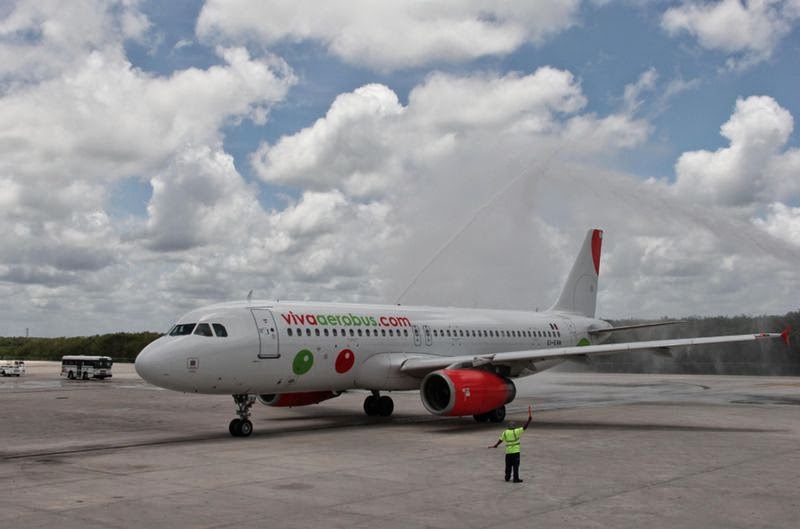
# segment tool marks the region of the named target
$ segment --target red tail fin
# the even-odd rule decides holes
[[[789,340],[789,336],[791,331],[791,327],[787,326],[781,333],[781,337],[784,342],[787,346],[790,344]]]

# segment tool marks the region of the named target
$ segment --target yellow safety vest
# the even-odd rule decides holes
[[[525,428],[519,427],[512,429],[507,429],[501,434],[500,438],[505,444],[505,453],[508,454],[520,453],[520,438]]]

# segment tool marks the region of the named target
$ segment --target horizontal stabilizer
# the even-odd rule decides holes
[[[637,324],[590,330],[587,333],[591,335],[601,334],[609,332],[637,329],[660,326],[671,325],[686,323],[686,320],[673,320],[669,321],[664,321],[658,322]]]

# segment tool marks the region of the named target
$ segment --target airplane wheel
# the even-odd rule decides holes
[[[500,407],[495,409],[489,412],[488,413],[489,420],[494,423],[498,423],[502,422],[505,418],[506,414],[506,409],[504,405]]]
[[[372,395],[365,398],[363,407],[366,415],[370,416],[374,416],[379,414],[379,400]]]
[[[250,435],[253,431],[253,426],[251,421],[246,419],[239,422],[238,433],[240,437],[246,437]]]
[[[477,423],[485,423],[489,421],[489,417],[487,413],[482,413],[484,414],[479,414],[473,415],[473,417]]]
[[[231,435],[235,437],[239,436],[239,428],[241,421],[242,420],[237,418],[232,420],[229,424],[229,431]]]
[[[393,401],[390,397],[386,396],[381,396],[378,400],[378,413],[380,416],[387,417],[391,415],[393,411],[394,407]]]

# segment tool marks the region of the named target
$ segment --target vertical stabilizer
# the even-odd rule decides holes
[[[587,234],[579,253],[569,274],[567,281],[557,302],[550,310],[569,312],[591,317],[595,315],[598,280],[603,231],[598,229],[590,229]]]

